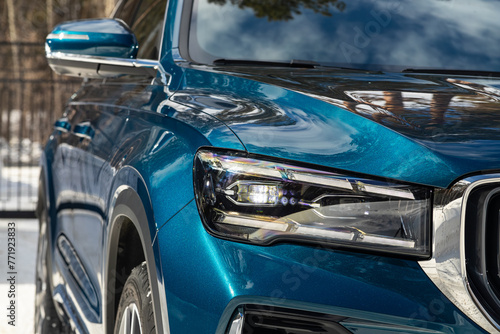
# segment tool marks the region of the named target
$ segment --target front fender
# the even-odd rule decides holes
[[[107,333],[112,333],[113,329],[115,310],[115,300],[118,291],[115,290],[114,280],[119,273],[114,272],[117,262],[119,237],[123,223],[127,220],[133,223],[141,240],[143,254],[147,263],[149,280],[151,289],[156,328],[158,333],[169,333],[168,326],[168,319],[162,317],[162,310],[166,309],[166,303],[164,289],[158,289],[162,281],[158,249],[152,245],[156,235],[156,228],[153,211],[146,186],[139,172],[130,166],[121,170],[115,180],[115,186],[110,204],[109,221],[106,230],[106,240],[105,261],[103,299],[106,301],[104,309],[104,327]]]

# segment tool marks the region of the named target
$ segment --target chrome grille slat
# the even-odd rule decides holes
[[[468,275],[467,249],[470,257],[471,241],[466,238],[466,227],[475,228],[466,218],[466,209],[472,193],[480,187],[500,188],[500,174],[493,174],[470,177],[458,182],[451,189],[436,190],[433,213],[433,257],[427,261],[420,261],[419,264],[429,277],[449,300],[470,318],[485,330],[491,333],[500,333],[499,319],[477,294],[477,278]],[[479,257],[485,261],[487,257],[483,255]],[[481,250],[481,254],[486,254],[486,250]],[[482,238],[481,246],[486,245]],[[483,239],[485,234],[481,233]]]
[[[477,300],[489,315],[498,323],[500,319],[500,302],[497,283],[492,274],[498,273],[498,265],[492,264],[492,257],[498,257],[498,246],[499,240],[493,236],[498,236],[498,215],[500,192],[500,184],[493,183],[475,187],[471,192],[467,199],[465,215],[465,252],[466,272],[469,283],[469,288]],[[496,213],[490,211],[497,207],[497,217],[490,216]]]

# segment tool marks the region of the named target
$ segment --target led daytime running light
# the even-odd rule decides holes
[[[218,237],[268,246],[278,241],[320,243],[334,246],[426,258],[430,255],[430,228],[431,192],[428,188],[356,177],[265,160],[245,157],[241,154],[219,153],[203,150],[196,154],[194,172],[197,203],[207,230]]]

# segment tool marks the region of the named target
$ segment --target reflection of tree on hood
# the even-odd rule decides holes
[[[299,15],[301,14],[300,8],[306,8],[322,14],[328,16],[332,15],[329,9],[330,5],[340,11],[344,10],[346,6],[345,1],[335,0],[208,0],[209,3],[223,5],[228,2],[242,9],[247,8],[252,8],[255,13],[256,17],[262,18],[267,17],[269,21],[277,21],[281,20],[286,21],[292,19],[294,14]]]

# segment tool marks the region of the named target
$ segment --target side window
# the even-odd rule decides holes
[[[124,0],[120,4],[113,18],[120,19],[127,23],[138,39],[139,47],[138,58],[147,59],[158,59],[163,27],[164,18],[167,0]]]
[[[141,0],[121,0],[115,13],[112,17],[123,20],[129,27],[131,27],[135,19],[136,14],[139,7],[141,3]]]
[[[158,59],[161,40],[163,29],[164,18],[167,0],[142,0],[142,1],[131,28],[138,40],[139,44],[138,58],[149,59]]]

